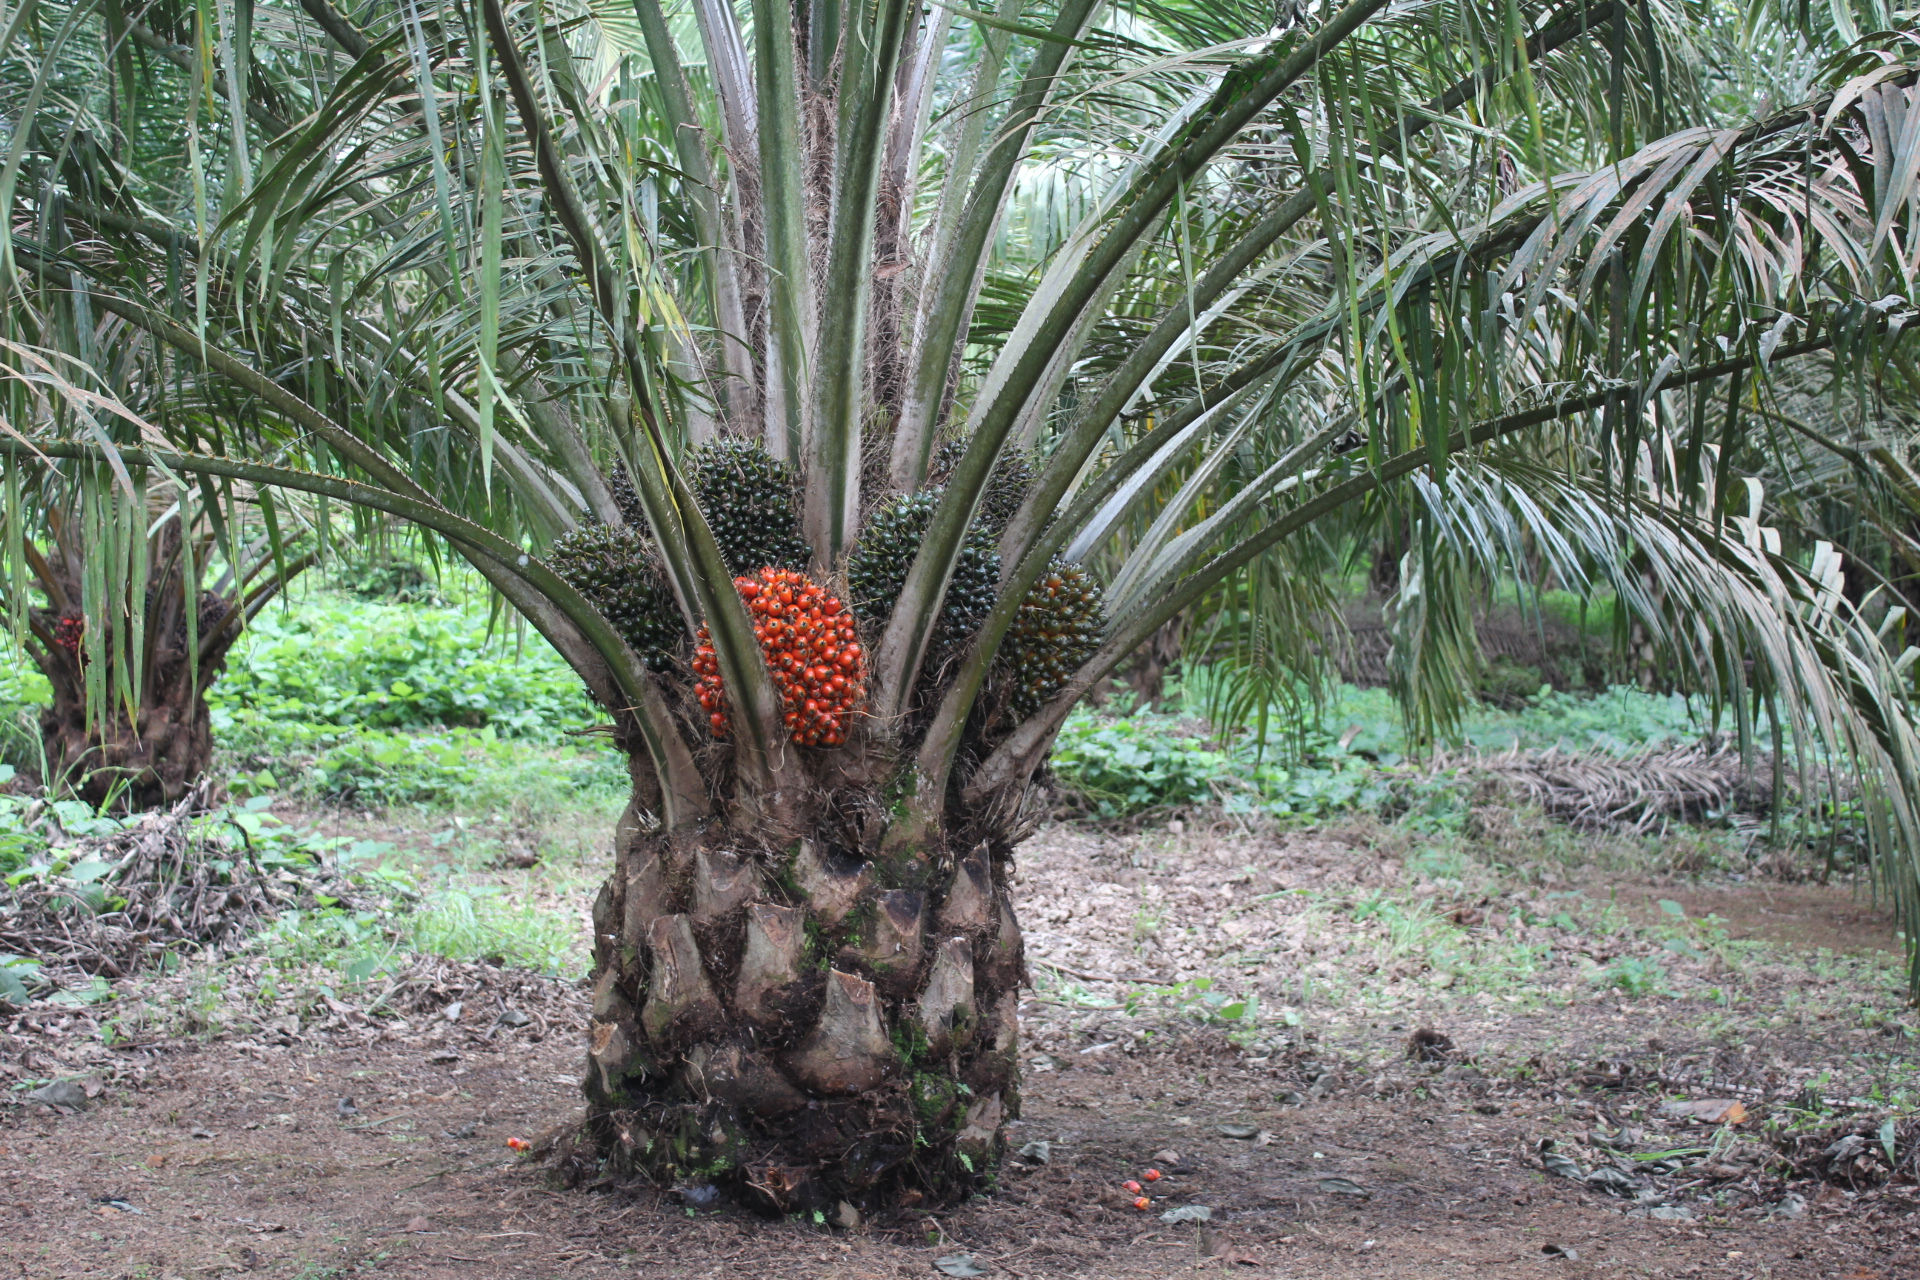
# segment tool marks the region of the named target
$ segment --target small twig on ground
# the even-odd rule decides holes
[[[1051,960],[1040,960],[1032,962],[1037,966],[1049,969],[1059,973],[1086,981],[1092,981],[1122,985],[1133,983],[1145,985],[1168,986],[1178,985],[1177,980],[1135,976],[1123,978],[1075,969]]]
[[[417,1188],[446,1175],[454,1173],[464,1172],[467,1170],[460,1168],[448,1168],[439,1171],[397,1190],[394,1194],[396,1196]]]

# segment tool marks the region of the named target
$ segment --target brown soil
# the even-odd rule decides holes
[[[1036,1080],[1018,1139],[1054,1143],[1050,1166],[1009,1168],[1000,1196],[891,1231],[843,1233],[805,1222],[768,1223],[729,1211],[695,1215],[652,1190],[556,1190],[546,1172],[510,1157],[503,1140],[563,1121],[574,1104],[576,1045],[560,1036],[469,1056],[462,1076],[401,1045],[242,1050],[233,1044],[167,1055],[137,1089],[111,1089],[80,1115],[19,1117],[5,1134],[4,1169],[12,1228],[0,1242],[0,1257],[26,1277],[180,1277],[248,1270],[271,1276],[377,1275],[461,1278],[478,1275],[840,1277],[934,1275],[933,1259],[964,1253],[1009,1276],[1162,1276],[1194,1268],[1203,1243],[1237,1260],[1244,1275],[1419,1276],[1495,1268],[1497,1274],[1610,1275],[1894,1277],[1920,1275],[1920,1248],[1903,1232],[1862,1230],[1844,1197],[1796,1222],[1707,1225],[1624,1219],[1612,1199],[1547,1178],[1514,1158],[1558,1109],[1544,1104],[1484,1117],[1458,1102],[1338,1099],[1282,1110],[1246,1106],[1244,1081],[1170,1112],[1146,1102],[1161,1081],[1138,1071],[1065,1070]],[[1175,1171],[1154,1186],[1161,1196],[1147,1214],[1117,1204],[1117,1185],[1158,1160]],[[1214,1228],[1159,1223],[1159,1212],[1184,1203],[1207,1203],[1219,1220]],[[1273,1137],[1263,1149],[1216,1134],[1214,1125],[1230,1121],[1262,1125]],[[1321,1191],[1336,1176],[1367,1190],[1366,1198]],[[339,1097],[354,1096],[361,1113],[343,1122],[334,1112]],[[1552,1244],[1579,1256],[1555,1261],[1542,1251]],[[1174,1145],[1179,1164],[1155,1155]],[[473,1123],[472,1139],[448,1137]]]
[[[1876,901],[1868,885],[1783,884],[1761,881],[1739,884],[1669,886],[1659,891],[1636,887],[1643,897],[1635,915],[1648,923],[1658,923],[1660,897],[1680,903],[1690,917],[1720,916],[1730,936],[1738,940],[1759,940],[1804,953],[1824,949],[1843,955],[1881,953],[1892,956],[1901,954],[1897,926],[1890,903]]]
[[[1866,1023],[1835,1011],[1891,1005],[1886,966],[1816,979],[1775,963],[1694,976],[1668,952],[1674,994],[1589,991],[1544,1001],[1472,980],[1435,987],[1434,970],[1367,942],[1377,919],[1339,906],[1369,884],[1427,903],[1410,851],[1364,838],[1281,837],[1254,851],[1243,837],[1110,837],[1056,828],[1030,850],[1022,902],[1034,954],[1095,977],[1065,983],[1048,967],[1023,1011],[1030,1039],[1025,1112],[997,1193],[947,1213],[842,1229],[689,1207],[673,1191],[564,1181],[564,1155],[538,1165],[505,1145],[564,1125],[577,1106],[583,991],[480,965],[423,972],[391,1001],[405,1016],[369,1018],[346,996],[307,1025],[274,1020],[206,1042],[174,1037],[109,1049],[86,1018],[37,1007],[0,1042],[0,1070],[19,1080],[78,1075],[98,1083],[85,1107],[13,1106],[0,1114],[0,1276],[176,1279],[238,1273],[291,1277],[939,1277],[934,1260],[968,1255],[995,1277],[1144,1277],[1227,1270],[1252,1277],[1596,1276],[1805,1277],[1886,1280],[1920,1275],[1920,1191],[1911,1178],[1913,1125],[1901,1128],[1901,1173],[1830,1182],[1768,1129],[1807,1123],[1873,1128],[1888,1111],[1842,1105],[1811,1119],[1788,1104],[1807,1083],[1837,1094],[1913,1077],[1913,1031],[1897,1008]],[[1642,1144],[1713,1143],[1714,1158],[1654,1183],[1649,1198],[1685,1221],[1631,1216],[1632,1204],[1542,1168],[1541,1140],[1593,1167],[1600,1140],[1625,1125],[1645,1129]],[[1122,964],[1162,983],[1199,974],[1283,996],[1319,953],[1352,985],[1251,1030],[1204,1024],[1173,990],[1103,983]],[[1578,965],[1628,949],[1632,937],[1591,927],[1525,980],[1546,994],[1577,986]],[[1660,1097],[1744,1098],[1751,1118],[1725,1133],[1658,1117]],[[1280,879],[1330,896],[1266,898],[1274,879],[1228,886],[1207,860],[1221,853],[1286,869]],[[1465,931],[1518,947],[1531,926],[1519,906],[1491,899]],[[1746,886],[1713,895],[1719,915],[1774,910],[1783,890]],[[1409,1027],[1438,1027],[1457,1047],[1430,1063],[1406,1060]],[[1144,1213],[1118,1185],[1153,1165],[1165,1170]],[[1107,906],[1088,890],[1137,871],[1145,892]],[[1163,1223],[1160,1214],[1187,1204],[1207,1206],[1212,1222]],[[1730,1030],[1712,1023],[1736,988],[1750,1002]],[[1855,926],[1825,917],[1800,889],[1805,918],[1841,937]],[[1155,941],[1136,942],[1142,897],[1154,906]],[[1472,883],[1444,881],[1443,906],[1476,898]],[[1695,905],[1672,886],[1641,883],[1639,891]],[[502,1008],[529,1014],[524,1027],[498,1023]],[[1145,990],[1161,1003],[1123,1007]]]

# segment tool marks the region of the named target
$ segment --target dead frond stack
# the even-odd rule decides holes
[[[263,921],[321,890],[343,899],[347,890],[319,860],[256,847],[251,833],[210,801],[204,781],[170,809],[144,814],[119,830],[83,837],[54,847],[52,862],[18,878],[0,909],[0,951],[35,961],[50,978],[61,970],[121,978],[152,964],[169,951],[234,948]]]
[[[1722,744],[1696,744],[1620,756],[1602,751],[1516,750],[1491,755],[1472,751],[1436,754],[1429,767],[1435,772],[1450,771],[1463,776],[1481,776],[1498,787],[1538,805],[1547,815],[1577,828],[1648,833],[1675,822],[1696,823],[1738,815],[1765,816],[1775,803],[1771,757],[1748,755]],[[1801,780],[1791,775],[1783,779],[1784,799],[1798,798]]]

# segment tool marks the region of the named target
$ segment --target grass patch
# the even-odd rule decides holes
[[[433,887],[407,917],[400,935],[408,947],[416,953],[458,960],[483,960],[525,968],[555,976],[573,976],[585,971],[586,955],[578,922],[567,915],[495,883],[467,880]]]

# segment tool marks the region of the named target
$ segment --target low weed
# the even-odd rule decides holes
[[[492,727],[499,735],[551,742],[598,719],[577,677],[541,637],[495,626],[486,611],[476,608],[436,608],[314,595],[287,614],[270,610],[255,621],[229,657],[225,673],[208,694],[216,732],[239,746],[247,734],[270,734],[273,726],[289,723],[373,728]]]
[[[0,762],[0,876],[10,875],[27,865],[44,852],[46,845],[45,834],[31,819],[37,807],[27,796],[10,793],[4,789],[15,776],[14,766]]]
[[[302,602],[290,617],[270,612],[252,627],[208,697],[223,765],[242,795],[272,792],[373,810],[397,807],[530,810],[589,801],[598,808],[629,790],[623,758],[600,740],[568,737],[600,719],[576,677],[538,635],[520,637],[495,627],[478,608],[440,608],[321,596]]]
[[[270,745],[256,736],[248,750],[232,760],[234,787],[242,794],[275,792],[364,809],[413,808],[528,812],[585,803],[597,808],[626,797],[629,786],[624,759],[614,750],[601,746],[547,745],[503,738],[490,727],[417,732],[397,730],[343,730],[331,726],[275,725]]]
[[[1229,814],[1255,814],[1290,821],[1320,821],[1361,812],[1378,812],[1418,831],[1443,834],[1469,828],[1479,803],[1472,782],[1418,768],[1389,692],[1342,685],[1311,722],[1295,722],[1269,742],[1244,727],[1211,728],[1177,711],[1137,710],[1123,694],[1101,710],[1083,706],[1072,713],[1057,740],[1051,763],[1059,783],[1099,818],[1217,802]],[[1553,747],[1568,751],[1600,750],[1620,754],[1697,739],[1705,723],[1688,700],[1622,687],[1592,696],[1541,690],[1514,710],[1477,706],[1461,722],[1461,744],[1488,750]],[[1210,670],[1196,665],[1174,689],[1168,705],[1206,705]]]
[[[0,651],[0,764],[12,771],[39,775],[43,761],[38,719],[40,710],[51,700],[51,690],[46,680],[21,653]]]
[[[1052,767],[1060,788],[1096,818],[1111,818],[1212,805],[1230,815],[1292,824],[1321,823],[1368,814],[1425,836],[1466,836],[1483,845],[1508,846],[1511,864],[1561,862],[1591,870],[1598,860],[1619,869],[1645,869],[1646,859],[1633,838],[1577,832],[1518,806],[1478,768],[1433,768],[1406,736],[1399,711],[1387,690],[1338,686],[1307,720],[1270,707],[1268,723],[1282,727],[1266,735],[1255,724],[1209,726],[1181,712],[1182,706],[1208,706],[1213,672],[1197,663],[1171,686],[1164,710],[1136,708],[1125,694],[1098,708],[1076,708],[1057,738]],[[1482,703],[1468,710],[1453,745],[1482,751],[1539,750],[1626,756],[1700,741],[1718,727],[1699,702],[1622,686],[1591,695],[1542,688],[1507,709]],[[1790,795],[1775,830],[1746,812],[1707,813],[1642,842],[1656,847],[1668,873],[1686,875],[1755,869],[1756,839],[1786,842],[1766,862],[1791,871],[1800,863],[1823,866],[1828,875],[1858,864],[1866,825],[1856,803]]]
[[[416,953],[458,960],[488,960],[558,976],[583,970],[586,958],[580,944],[578,924],[559,911],[537,909],[513,898],[501,886],[484,883],[450,883],[429,892],[419,906],[404,919],[400,933],[407,946]]]
[[[1217,989],[1213,979],[1205,976],[1190,980],[1168,990],[1155,1002],[1189,1021],[1202,1025],[1222,1027],[1238,1032],[1251,1031],[1258,1027],[1260,1006],[1258,994],[1235,996]],[[1135,992],[1127,997],[1127,1012],[1132,1013],[1146,1003],[1146,998]]]
[[[1599,972],[1596,979],[1605,989],[1614,990],[1635,998],[1665,991],[1668,985],[1667,974],[1659,962],[1636,956],[1623,956],[1615,959]]]
[[[1190,721],[1149,712],[1115,718],[1098,716],[1083,708],[1075,712],[1056,743],[1051,762],[1055,774],[1100,816],[1109,817],[1158,808],[1203,805],[1221,797],[1215,786],[1232,783],[1229,755],[1209,749]]]
[[[1143,889],[1140,903],[1134,912],[1131,932],[1138,952],[1144,953],[1148,944],[1158,936],[1165,911],[1155,903],[1154,898]]]

